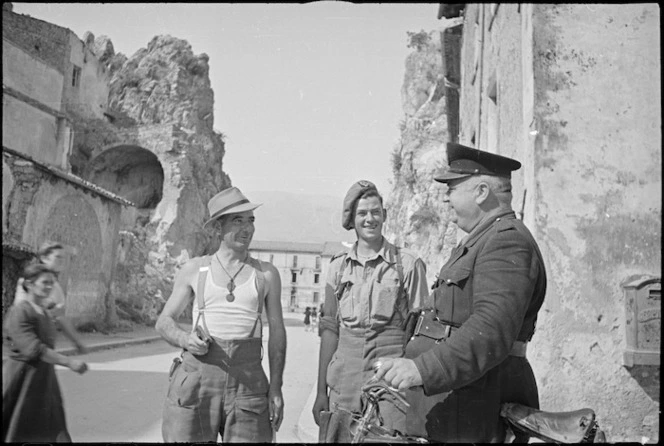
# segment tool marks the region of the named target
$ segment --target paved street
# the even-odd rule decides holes
[[[173,357],[180,352],[163,341],[95,352],[79,357],[89,363],[90,369],[85,375],[78,375],[62,367],[57,367],[59,380],[62,388],[69,429],[74,442],[161,442],[161,412],[168,384],[167,373]],[[283,389],[285,402],[285,412],[284,421],[277,435],[277,442],[301,442],[296,433],[296,425],[316,380],[319,339],[316,334],[304,331],[300,315],[292,314],[286,316],[288,347]],[[267,374],[268,368],[268,357],[266,353],[263,362]],[[264,332],[266,339],[268,331],[266,326]]]

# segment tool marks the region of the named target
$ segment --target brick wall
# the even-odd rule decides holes
[[[59,26],[24,15],[11,12],[3,9],[3,23],[2,30],[3,38],[7,39],[39,59],[63,73],[67,66],[69,49],[69,30]]]

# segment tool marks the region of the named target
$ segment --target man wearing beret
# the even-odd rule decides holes
[[[169,375],[170,382],[163,412],[162,432],[165,442],[216,442],[219,434],[224,442],[271,442],[281,423],[283,411],[282,383],[286,349],[286,337],[281,308],[281,283],[278,271],[271,263],[257,260],[249,256],[249,247],[255,230],[253,210],[261,205],[250,202],[235,186],[216,194],[208,203],[209,217],[203,227],[210,225],[221,237],[220,246],[214,254],[193,258],[185,263],[176,276],[173,290],[156,324],[156,329],[170,344],[182,348],[182,359],[175,361]],[[269,381],[262,367],[262,312],[264,308],[269,322],[268,348],[270,375]],[[192,332],[185,331],[176,322],[183,311],[192,301]]]
[[[321,426],[321,411],[343,409],[359,412],[361,387],[373,375],[372,364],[379,357],[403,357],[404,324],[409,311],[421,307],[428,296],[425,265],[412,251],[395,246],[384,238],[382,231],[386,216],[383,200],[374,184],[368,181],[359,181],[350,188],[343,203],[342,225],[346,230],[355,229],[357,242],[346,252],[341,253],[332,258],[326,284],[324,316],[321,320],[321,345],[319,362],[318,393],[313,408],[315,422]],[[404,432],[406,415],[398,407],[388,403],[379,407],[384,427]],[[326,440],[349,441],[347,426],[338,426],[338,434],[327,432]]]
[[[406,358],[384,360],[376,375],[399,389],[415,388],[410,393],[419,394],[421,398],[410,398],[412,406],[408,416],[412,434],[425,434],[437,442],[504,442],[505,430],[499,416],[501,402],[513,402],[539,408],[538,392],[532,369],[526,358],[526,344],[532,338],[538,313],[546,293],[546,271],[539,248],[531,233],[515,215],[511,207],[511,172],[521,167],[516,160],[450,142],[447,148],[449,169],[433,178],[448,186],[444,201],[449,204],[452,221],[467,234],[453,251],[448,261],[441,269],[434,287],[435,310],[446,335],[442,342],[433,344],[415,332],[406,349]]]

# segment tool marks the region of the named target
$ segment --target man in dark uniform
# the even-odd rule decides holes
[[[452,212],[451,219],[467,234],[452,252],[449,260],[441,269],[434,287],[435,308],[439,319],[449,325],[448,336],[443,342],[427,345],[427,349],[417,351],[418,335],[412,338],[404,358],[382,358],[376,376],[401,389],[415,388],[410,393],[420,394],[420,398],[409,398],[414,402],[408,426],[425,428],[426,432],[408,432],[424,434],[439,442],[502,442],[505,438],[505,430],[499,415],[502,402],[515,402],[538,408],[539,404],[537,387],[533,372],[525,356],[527,343],[533,335],[538,312],[543,302],[546,289],[546,275],[541,253],[531,233],[517,217],[511,207],[511,173],[522,165],[516,160],[450,142],[447,147],[449,168],[433,179],[448,185],[445,199]]]

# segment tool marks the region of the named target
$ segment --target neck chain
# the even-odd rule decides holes
[[[242,265],[239,269],[232,277],[224,267],[221,261],[218,256],[218,252],[215,255],[222,269],[227,275],[231,279],[227,286],[229,293],[226,297],[228,302],[233,302],[235,299],[233,292],[236,288],[235,279],[239,274],[242,270],[246,264],[246,260],[248,256],[243,260]]]

